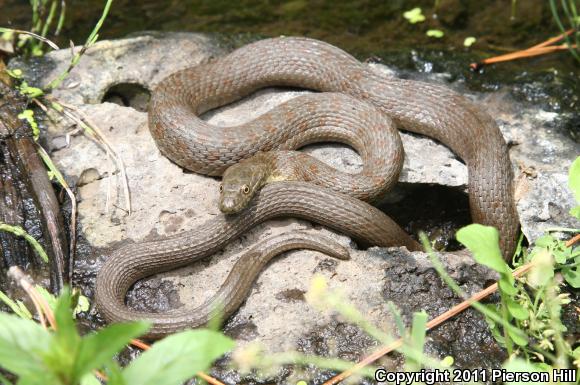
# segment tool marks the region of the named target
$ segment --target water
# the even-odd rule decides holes
[[[234,2],[223,0],[144,0],[140,1],[116,0],[100,33],[100,38],[117,38],[145,30],[206,32],[223,36],[234,47],[259,37],[283,35],[302,35],[325,40],[346,50],[362,60],[376,60],[403,70],[415,72],[442,72],[450,74],[449,81],[463,80],[469,89],[480,91],[496,90],[507,85],[516,98],[530,101],[547,110],[559,112],[577,110],[580,89],[577,81],[579,65],[567,51],[541,57],[499,64],[474,72],[469,69],[469,64],[487,57],[529,47],[559,33],[547,1],[541,0],[517,1],[513,16],[510,0],[488,0],[483,8],[479,0],[441,0],[437,10],[434,1],[372,0],[351,1],[347,0],[321,1],[295,0],[291,1],[239,0]],[[61,36],[54,38],[62,46],[67,46],[70,39],[79,44],[84,41],[100,16],[105,1],[99,0],[67,1],[67,17]],[[0,25],[23,29],[30,29],[30,2],[23,0],[0,0]],[[403,13],[415,7],[421,7],[426,21],[412,25],[403,17]],[[428,37],[425,32],[430,29],[439,29],[445,33],[441,39]],[[463,46],[465,38],[472,36],[478,40],[470,49]]]

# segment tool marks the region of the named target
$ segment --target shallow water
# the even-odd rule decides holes
[[[447,73],[450,81],[463,80],[470,89],[480,91],[496,90],[505,86],[511,86],[511,93],[519,99],[527,100],[551,111],[576,111],[579,101],[578,64],[567,51],[541,57],[494,65],[477,72],[469,70],[469,64],[487,57],[529,47],[560,33],[546,1],[540,0],[517,1],[512,15],[511,0],[487,0],[483,8],[480,0],[441,0],[436,10],[434,0],[394,1],[362,0],[308,1],[304,0],[282,1],[241,0],[234,2],[222,0],[145,0],[139,1],[115,0],[100,34],[101,38],[117,38],[142,30],[190,31],[214,33],[226,38],[228,44],[235,46],[260,37],[282,35],[303,35],[324,40],[341,47],[362,60],[375,60],[409,71]],[[68,10],[64,29],[56,41],[65,46],[70,38],[77,43],[82,43],[98,19],[104,4],[104,0],[67,1]],[[26,29],[30,27],[29,2],[24,0],[0,0],[0,25]],[[426,21],[411,25],[403,16],[404,11],[420,6]],[[428,29],[440,29],[445,35],[439,39],[425,36]],[[470,49],[463,46],[464,39],[471,36],[478,40]],[[572,124],[570,130],[575,132],[578,124]]]

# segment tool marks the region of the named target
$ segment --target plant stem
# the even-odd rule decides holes
[[[559,14],[555,0],[550,0],[549,2],[552,13],[557,25],[562,32],[565,33],[566,29],[561,20]],[[565,35],[564,39],[565,39],[567,45],[570,52],[576,60],[580,61],[580,56],[576,50],[572,47],[572,43],[568,35]],[[576,22],[574,18],[571,21],[574,28],[576,27]],[[575,35],[577,35],[578,31],[575,31]],[[566,0],[562,0],[563,4]],[[575,37],[577,40],[577,36]]]
[[[81,57],[86,51],[89,47],[95,43],[98,37],[98,32],[102,26],[107,16],[111,6],[113,0],[107,0],[104,9],[100,18],[87,39],[85,43],[79,52],[75,53],[72,58],[68,68],[64,71],[55,79],[51,81],[45,89],[47,90],[51,90],[59,86],[63,80],[67,77],[72,70],[78,63]]]

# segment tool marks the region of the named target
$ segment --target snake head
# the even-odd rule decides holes
[[[231,166],[224,172],[220,186],[219,209],[226,214],[232,214],[237,213],[244,209],[260,188],[264,186],[267,177],[264,165],[254,162],[249,159]]]

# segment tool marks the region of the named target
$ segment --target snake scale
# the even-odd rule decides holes
[[[184,168],[207,175],[222,175],[229,166],[265,155],[264,151],[281,150],[281,158],[302,157],[291,150],[322,139],[347,143],[356,149],[363,159],[363,171],[355,176],[342,176],[326,168],[314,183],[298,181],[277,182],[275,177],[243,205],[248,205],[237,214],[217,216],[198,229],[156,241],[131,244],[114,251],[98,273],[96,285],[96,303],[107,321],[147,319],[154,323],[148,337],[156,338],[186,328],[204,325],[214,314],[213,308],[221,308],[227,316],[244,298],[264,262],[249,263],[250,260],[267,261],[279,252],[298,247],[307,247],[326,252],[337,257],[341,255],[328,240],[306,237],[303,241],[290,237],[262,243],[242,257],[218,293],[198,309],[161,314],[133,311],[124,304],[125,293],[133,283],[152,274],[177,268],[214,253],[255,225],[271,218],[292,216],[319,223],[351,236],[364,245],[388,246],[401,245],[416,251],[420,246],[385,214],[359,199],[372,200],[382,195],[398,176],[404,155],[397,135],[393,135],[394,127],[430,137],[449,147],[468,166],[468,186],[471,215],[474,222],[494,226],[501,232],[500,245],[505,258],[510,257],[515,247],[519,224],[513,196],[513,176],[506,143],[492,117],[467,99],[443,86],[392,77],[379,73],[338,48],[326,43],[306,38],[280,37],[252,43],[214,61],[176,72],[161,82],[153,92],[149,110],[149,125],[151,133],[162,153]],[[320,93],[294,99],[241,126],[217,128],[199,118],[203,113],[240,99],[259,89],[272,86],[286,86],[310,89]],[[224,211],[238,204],[222,198],[229,191],[222,191],[221,207]],[[320,164],[307,158],[305,165],[315,175]],[[363,130],[349,131],[358,122]]]

